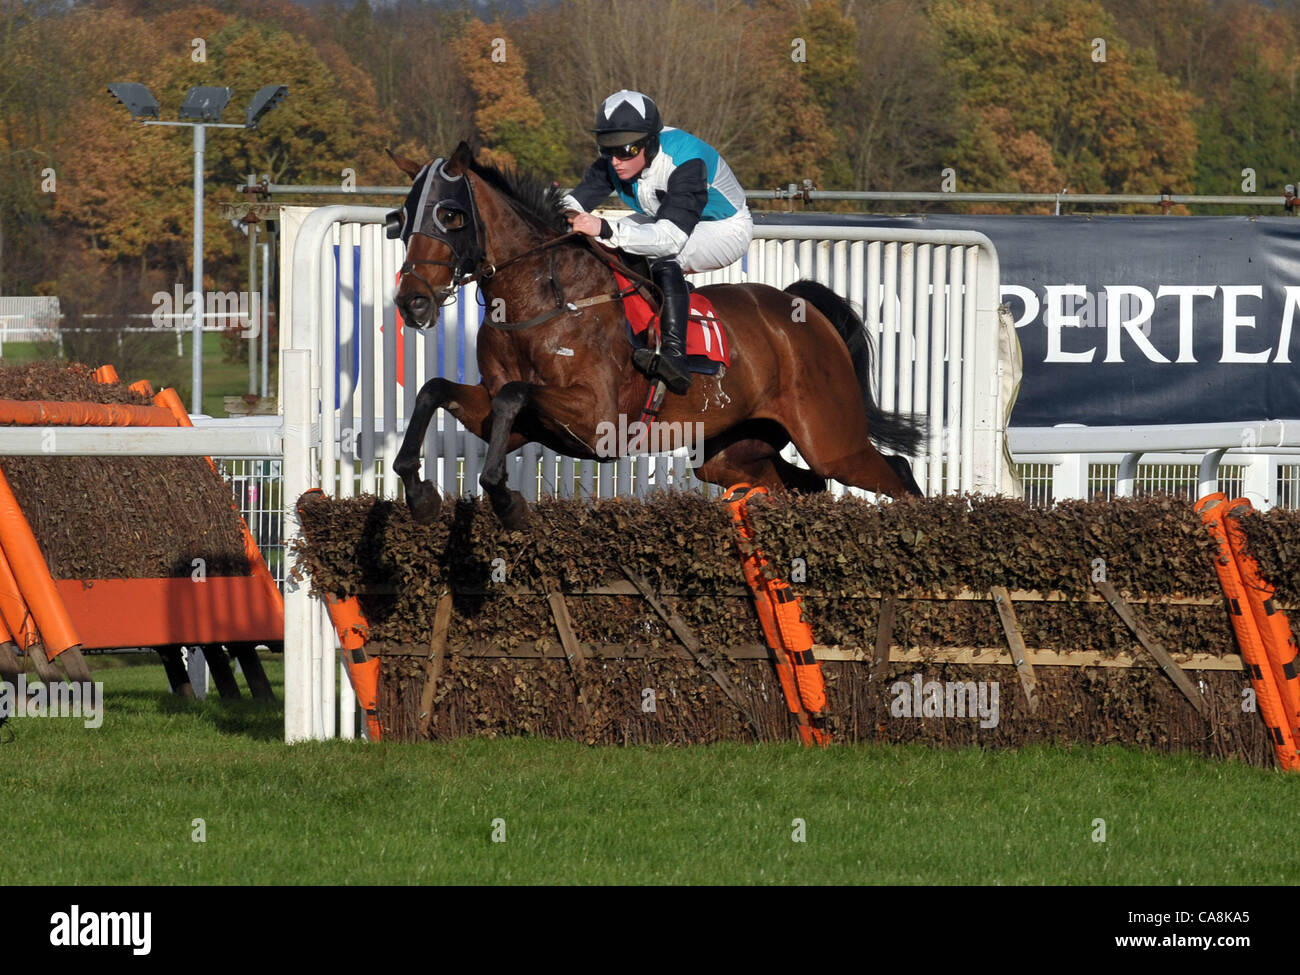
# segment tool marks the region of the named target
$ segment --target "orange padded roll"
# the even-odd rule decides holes
[[[4,622],[5,628],[14,638],[19,647],[25,651],[40,641],[17,580],[2,550],[0,550],[0,617]]]
[[[119,381],[118,375],[114,366],[110,364],[104,364],[93,371],[92,376],[94,381],[100,384],[113,384]]]
[[[349,653],[363,648],[369,636],[369,626],[360,607],[359,601],[355,596],[341,599],[330,594],[327,598],[328,611],[338,636],[341,648]]]
[[[177,423],[170,411],[161,408],[124,404],[103,404],[55,401],[30,401],[0,400],[0,424],[40,426],[106,426],[175,427]]]
[[[382,741],[383,733],[382,725],[378,718],[377,696],[380,662],[376,657],[359,663],[349,661],[349,669],[356,698],[364,711],[368,736],[371,741]]]
[[[167,409],[176,417],[177,424],[183,426],[192,426],[192,422],[190,421],[179,396],[173,388],[166,387],[153,396],[153,402],[159,407]]]
[[[30,609],[50,660],[71,647],[79,646],[80,640],[58,594],[39,546],[4,475],[0,471],[0,544],[18,582],[23,598]]]
[[[803,619],[801,599],[791,593],[789,585],[783,581],[768,582],[769,598],[774,598],[777,622],[788,655],[792,661],[801,699],[806,709],[813,715],[819,715],[826,709],[825,681],[821,668],[812,651],[814,641],[811,626]]]
[[[375,741],[382,739],[382,726],[379,720],[377,705],[379,658],[366,659],[364,646],[369,634],[369,627],[356,597],[341,599],[329,594],[326,601],[331,621],[335,627],[356,698],[365,713],[369,738]]]
[[[766,489],[740,484],[730,488],[724,498],[739,536],[737,543],[741,555],[743,575],[752,592],[764,635],[773,654],[775,668],[790,712],[795,716],[801,740],[805,745],[829,743],[829,736],[820,728],[810,724],[810,716],[819,716],[826,706],[825,683],[820,664],[812,654],[813,638],[811,627],[803,620],[799,598],[793,596],[787,582],[768,579],[768,561],[754,543],[754,534],[746,506],[751,497],[768,493]]]

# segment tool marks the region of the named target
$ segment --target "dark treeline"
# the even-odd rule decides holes
[[[209,0],[205,2],[0,0],[0,292],[89,296],[162,290],[187,279],[191,206],[189,133],[134,126],[104,89],[111,80],[148,83],[169,118],[191,84],[234,86],[230,118],[262,83],[287,83],[292,95],[256,132],[217,131],[208,138],[207,172],[210,200],[234,199],[229,188],[253,172],[281,182],[393,183],[401,178],[383,153],[384,145],[427,159],[468,138],[486,159],[530,168],[569,184],[593,156],[589,129],[598,100],[624,86],[655,96],[667,120],[714,143],[750,189],[808,180],[825,189],[936,190],[943,184],[970,191],[1278,193],[1293,177],[1300,37],[1300,3],[1229,0],[560,0],[526,3]],[[228,288],[241,281],[241,235],[212,216],[206,243],[212,282]]]

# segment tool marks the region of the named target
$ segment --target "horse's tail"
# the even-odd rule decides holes
[[[868,423],[870,440],[904,455],[915,456],[920,445],[927,435],[925,419],[919,415],[883,411],[876,404],[872,391],[871,342],[861,319],[846,300],[826,286],[811,280],[800,280],[783,289],[788,293],[808,301],[832,323],[847,346],[860,387]]]

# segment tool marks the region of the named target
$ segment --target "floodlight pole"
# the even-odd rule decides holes
[[[257,91],[245,112],[245,124],[221,123],[217,121],[229,100],[233,89],[198,85],[191,89],[181,109],[181,116],[212,120],[193,122],[166,122],[158,119],[158,101],[145,86],[138,83],[113,83],[107,90],[130,110],[133,121],[144,114],[144,124],[193,128],[194,177],[194,213],[192,299],[193,303],[192,413],[202,414],[202,358],[204,309],[206,304],[203,288],[204,186],[204,163],[207,127],[250,129],[256,128],[261,118],[288,95],[287,86],[267,85]]]

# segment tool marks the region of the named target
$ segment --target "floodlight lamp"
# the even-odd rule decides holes
[[[189,90],[179,112],[180,119],[194,119],[204,122],[218,122],[234,91],[229,87],[207,86],[195,86]]]
[[[113,83],[108,85],[108,91],[124,105],[131,113],[133,122],[142,118],[159,119],[159,104],[157,100],[145,85],[138,83]]]
[[[274,108],[287,96],[288,90],[287,86],[281,85],[267,85],[258,90],[251,100],[246,110],[246,128],[256,128],[260,122],[261,118]]]

